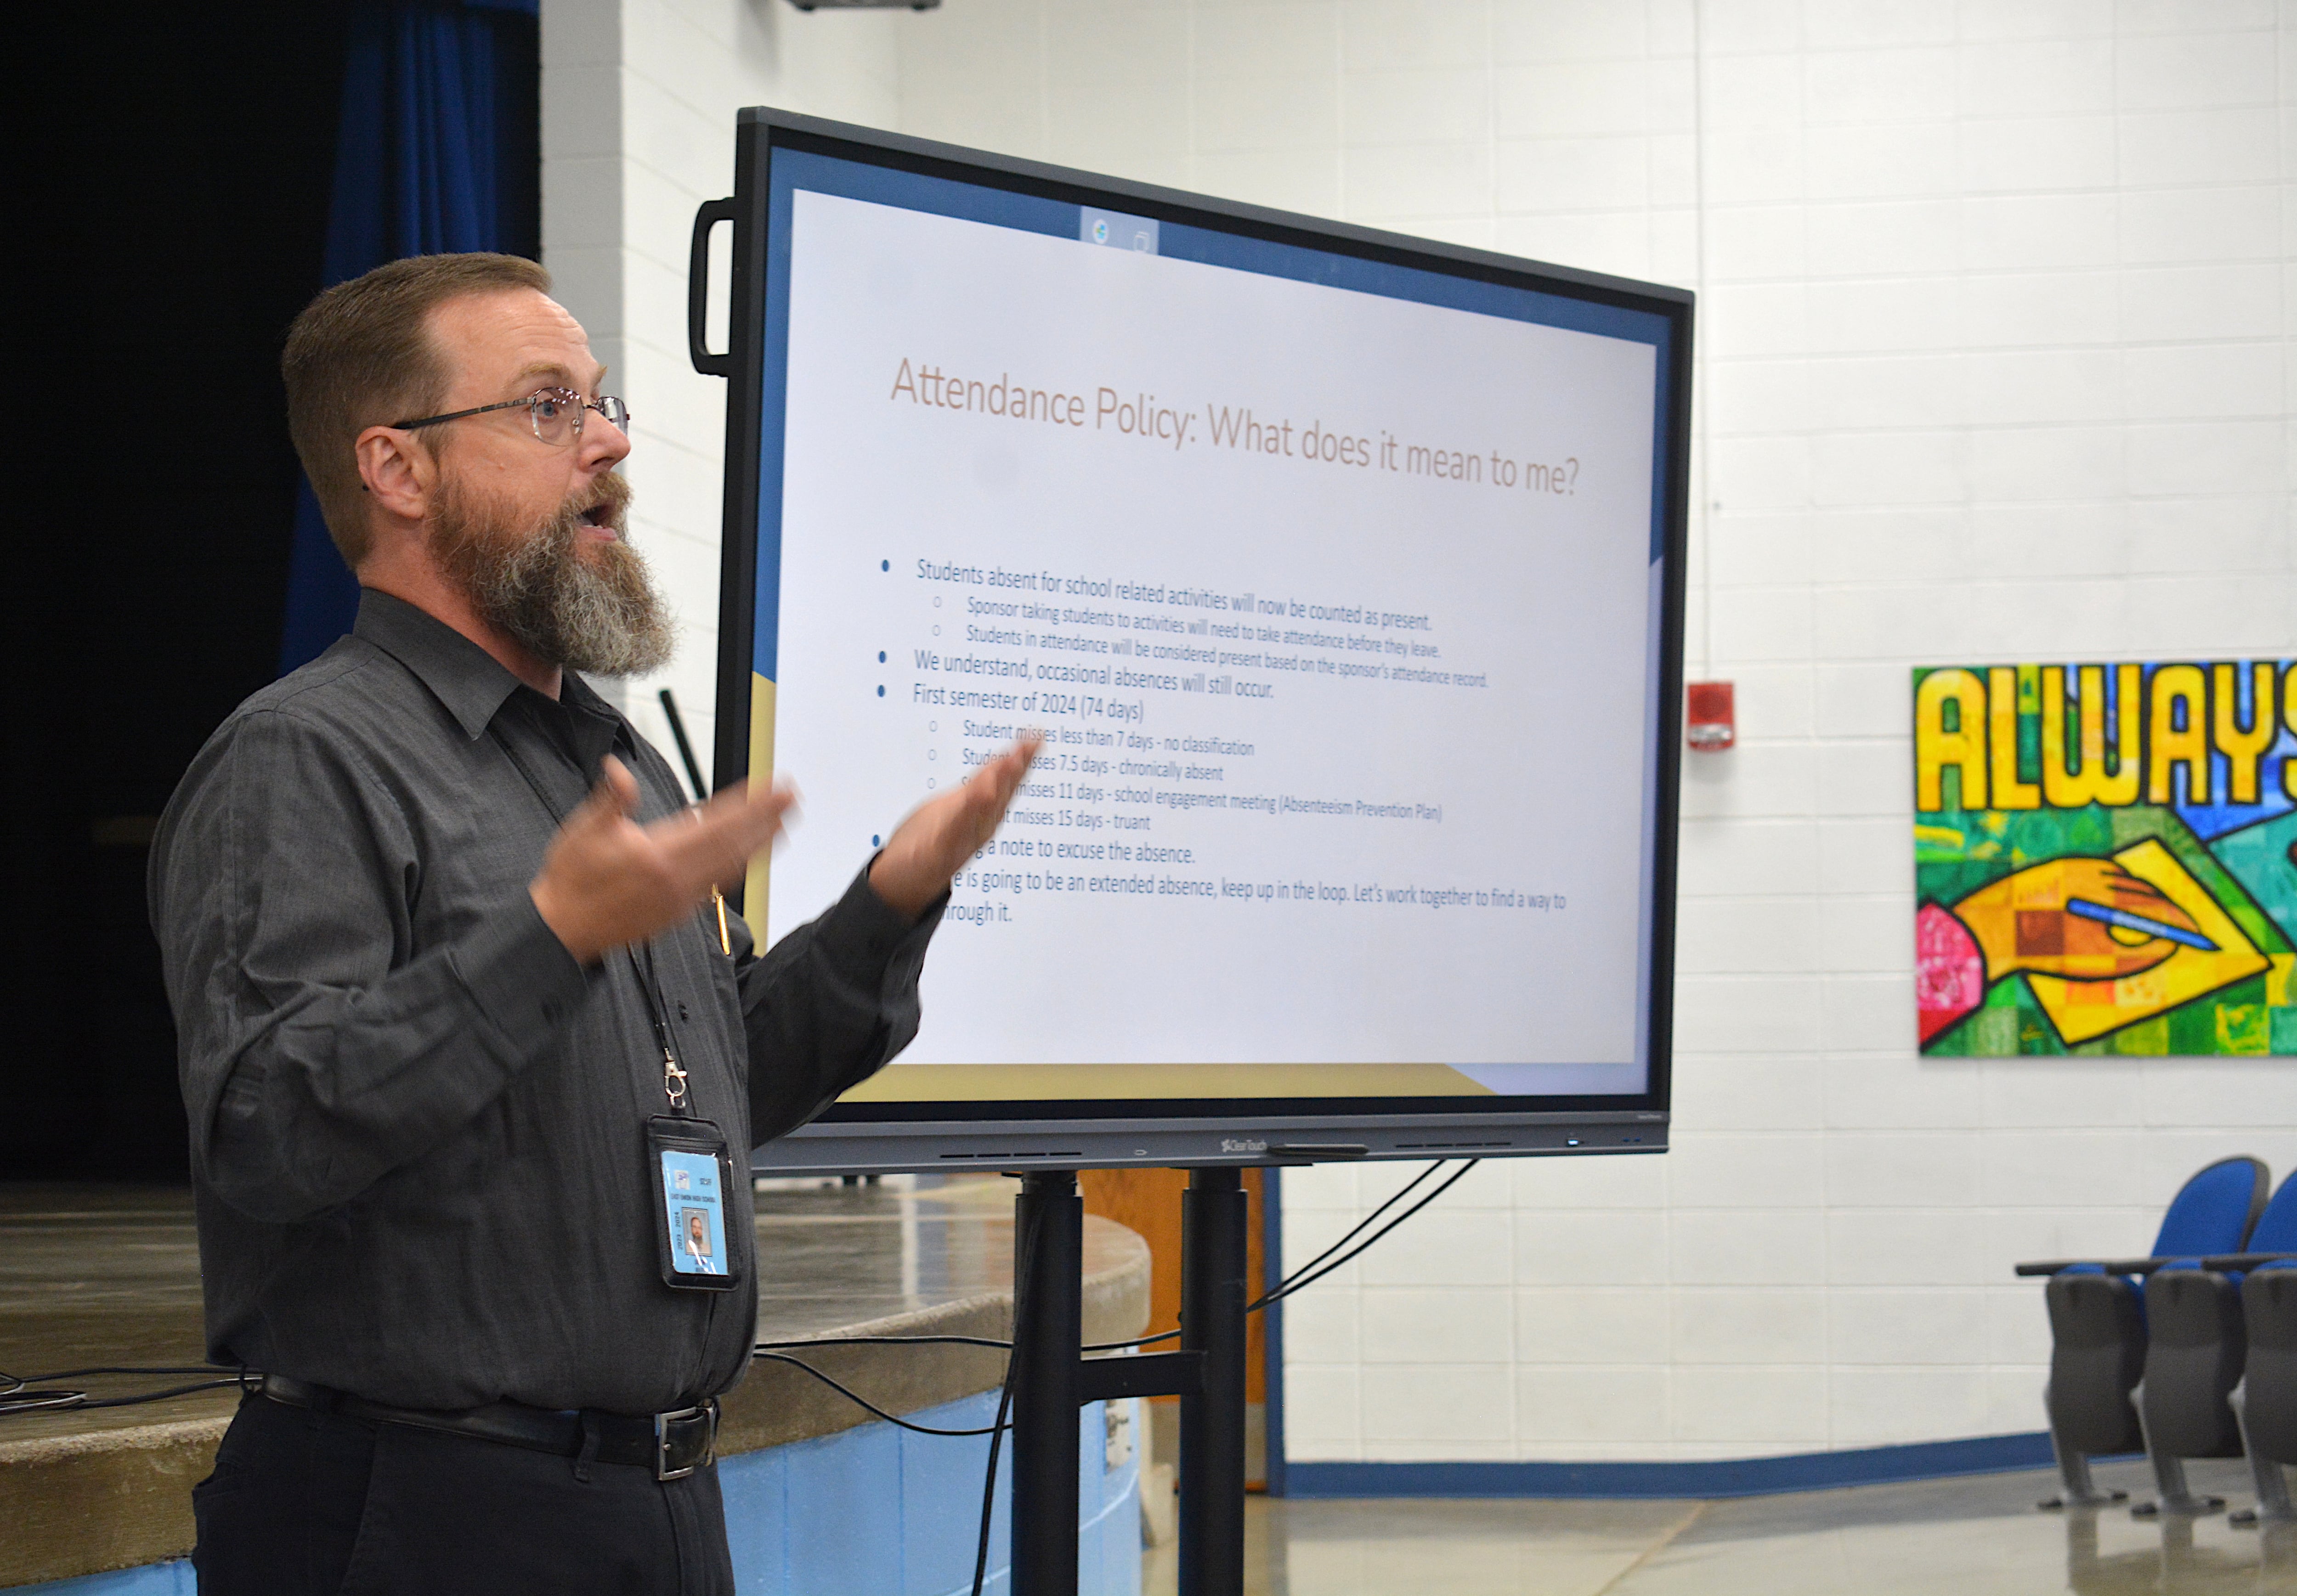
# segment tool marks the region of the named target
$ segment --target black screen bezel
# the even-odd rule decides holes
[[[809,1140],[849,1126],[856,1135],[903,1125],[1008,1143],[1014,1136],[1132,1122],[1216,1125],[1313,1123],[1352,1132],[1370,1125],[1568,1124],[1596,1115],[1664,1121],[1671,1103],[1674,964],[1694,294],[1691,291],[1557,267],[765,108],[748,108],[738,116],[729,333],[714,785],[722,787],[747,775],[760,466],[757,441],[764,369],[769,161],[775,148],[794,149],[1199,227],[1206,227],[1656,314],[1670,321],[1660,520],[1666,563],[1662,589],[1656,808],[1653,844],[1647,1090],[1638,1094],[1509,1097],[1051,1099],[832,1104],[804,1132]]]

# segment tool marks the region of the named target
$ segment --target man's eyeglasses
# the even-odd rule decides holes
[[[534,435],[546,445],[563,446],[580,437],[587,410],[594,410],[617,429],[627,430],[630,415],[624,401],[617,396],[603,395],[593,400],[564,388],[543,388],[523,398],[432,416],[390,423],[395,429],[416,429],[493,411],[526,408]]]

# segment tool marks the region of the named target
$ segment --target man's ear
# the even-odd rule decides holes
[[[355,453],[364,489],[373,503],[389,518],[418,523],[427,520],[438,479],[438,465],[429,450],[408,432],[377,425],[363,432],[355,441]]]

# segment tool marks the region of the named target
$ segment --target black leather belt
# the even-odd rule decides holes
[[[650,1468],[658,1481],[682,1479],[713,1460],[718,1405],[715,1398],[696,1406],[650,1415],[624,1415],[597,1410],[551,1411],[505,1401],[460,1411],[416,1410],[372,1402],[331,1388],[276,1375],[265,1375],[259,1388],[264,1397],[284,1404],[486,1441],[573,1458],[588,1455],[593,1460]]]

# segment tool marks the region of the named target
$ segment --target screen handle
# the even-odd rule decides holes
[[[714,353],[706,349],[705,333],[708,293],[709,238],[716,224],[736,220],[736,202],[731,197],[705,202],[698,208],[694,224],[690,256],[687,311],[689,353],[695,370],[704,374],[729,378],[732,374],[732,352]]]

